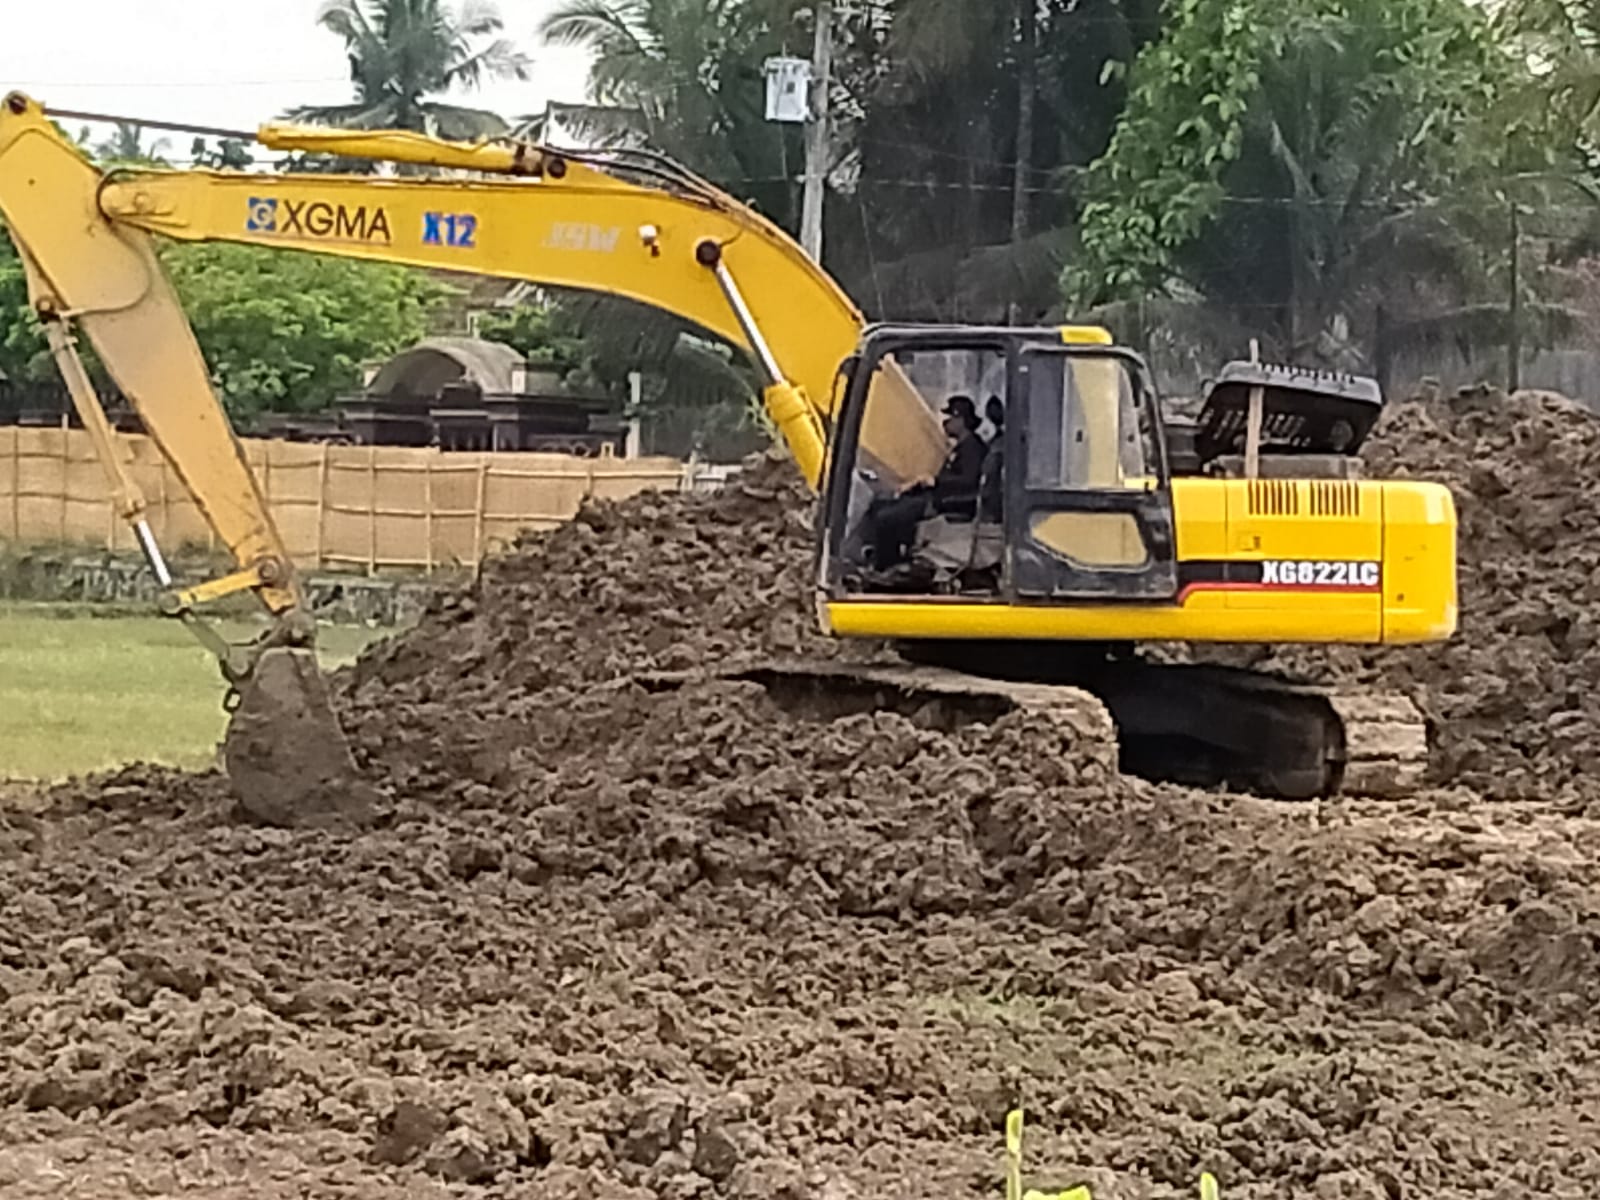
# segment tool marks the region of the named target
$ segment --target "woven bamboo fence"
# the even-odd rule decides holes
[[[488,452],[465,453],[383,446],[338,446],[245,439],[246,453],[293,559],[303,568],[424,571],[476,565],[486,554],[521,531],[550,529],[570,519],[587,497],[622,499],[647,489],[678,490],[697,485],[697,468],[673,458],[581,458],[557,454]],[[82,545],[115,552],[136,550],[131,534],[112,508],[106,477],[85,432],[63,428],[4,427],[0,429],[0,541],[24,545]],[[148,505],[147,520],[168,553],[217,550],[214,537],[187,490],[148,437],[122,434],[118,443]]]

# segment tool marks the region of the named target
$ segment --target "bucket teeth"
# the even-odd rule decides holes
[[[283,827],[368,822],[372,817],[376,792],[360,779],[347,741],[334,715],[325,680],[311,649],[277,647],[264,651],[241,689],[240,700],[225,737],[223,755],[229,782],[243,809],[260,822]]]

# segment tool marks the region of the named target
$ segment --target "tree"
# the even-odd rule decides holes
[[[1496,30],[1522,60],[1537,64],[1537,69],[1523,74],[1506,117],[1524,133],[1543,131],[1545,146],[1576,137],[1592,148],[1600,131],[1600,4],[1596,0],[1491,0]]]
[[[604,393],[619,412],[642,419],[655,453],[686,454],[699,445],[716,453],[743,454],[771,440],[758,382],[744,355],[670,313],[634,301],[598,293],[552,290],[538,303],[522,304],[509,311],[485,314],[479,325],[479,336],[513,346],[532,366],[558,370],[568,386]],[[640,375],[640,400],[636,408],[631,404],[630,374]]]
[[[426,274],[402,267],[226,244],[168,245],[161,247],[162,258],[182,300],[224,402],[233,418],[245,422],[265,411],[314,411],[329,406],[339,393],[358,386],[360,364],[393,354],[426,334],[430,317],[450,292]]]
[[[178,292],[229,415],[246,424],[263,411],[313,411],[327,407],[341,392],[358,386],[360,364],[389,356],[427,334],[430,316],[447,300],[451,290],[424,273],[401,267],[234,245],[162,243],[158,252]],[[20,258],[0,226],[0,370],[16,384],[57,384],[57,374],[28,305]],[[85,357],[103,398],[114,391],[87,344]]]
[[[1503,142],[1492,119],[1510,64],[1495,44],[1482,13],[1463,0],[1180,0],[1162,40],[1148,47],[1134,68],[1132,96],[1107,153],[1091,168],[1084,191],[1081,250],[1065,279],[1068,302],[1082,308],[1107,300],[1160,296],[1184,285],[1272,332],[1289,353],[1306,353],[1338,317],[1387,286],[1433,279],[1462,283],[1476,217],[1502,161]]]
[[[543,20],[538,31],[547,44],[582,47],[593,55],[588,84],[592,100],[638,111],[650,143],[753,204],[793,230],[798,227],[798,180],[803,162],[803,138],[797,126],[775,126],[765,120],[764,59],[808,39],[803,27],[796,23],[797,0],[567,0]]]
[[[498,36],[504,25],[494,8],[481,0],[465,0],[458,15],[440,0],[327,0],[318,14],[318,23],[344,40],[356,97],[350,105],[304,106],[290,111],[293,119],[352,128],[402,128],[450,139],[467,140],[506,132],[507,124],[494,113],[431,99],[456,87],[475,88],[487,77],[528,78],[529,60],[507,39]]]
[[[675,315],[638,302],[598,293],[555,291],[545,303],[521,305],[507,313],[489,314],[480,324],[480,336],[513,346],[533,365],[562,369],[569,383],[596,387],[620,403],[628,393],[630,373],[642,375],[642,404],[645,414],[701,414],[707,427],[727,429],[742,422],[760,391],[753,373],[737,352]]]
[[[541,304],[521,304],[510,310],[486,313],[479,326],[478,337],[512,346],[521,354],[530,366],[551,368],[567,372],[586,364],[584,339],[580,328],[567,309],[556,303]]]
[[[170,152],[170,139],[157,138],[147,147],[144,143],[144,129],[138,123],[119,121],[114,124],[112,135],[94,146],[92,154],[104,164],[114,166],[168,166],[165,156]]]
[[[204,137],[195,137],[192,142],[190,155],[194,166],[220,170],[246,170],[253,165],[254,160],[247,144],[242,140],[230,138],[219,139],[213,148]]]
[[[48,361],[46,347],[27,300],[26,283],[20,258],[4,226],[0,224],[0,371],[15,384],[37,379]]]
[[[1103,152],[1126,99],[1122,78],[1114,72],[1101,79],[1106,64],[1126,65],[1162,28],[1157,0],[898,0],[872,71],[859,71],[868,80],[855,139],[860,174],[853,205],[837,206],[837,226],[828,231],[844,283],[879,315],[937,320],[1038,320],[1060,306],[1060,266],[1071,249],[1069,196],[1075,175]]]
[[[1015,182],[1004,164],[1017,161],[1015,137],[1020,94],[1015,49],[1015,3],[975,3],[971,0],[902,0],[895,9],[886,47],[890,65],[875,101],[881,120],[869,123],[870,162],[914,162],[907,190],[916,197],[916,176],[949,185],[918,198],[929,219],[943,229],[929,229],[930,242],[962,257],[978,246],[1010,240],[1014,205],[1000,190]],[[900,153],[890,153],[888,128],[890,121],[912,131]],[[935,120],[943,124],[939,135],[933,134]]]

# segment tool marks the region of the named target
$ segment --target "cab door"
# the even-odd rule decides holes
[[[1006,454],[1006,588],[1018,600],[1171,600],[1178,590],[1173,513],[1159,414],[1134,355],[1101,346],[1033,346],[1022,347],[1013,358]]]

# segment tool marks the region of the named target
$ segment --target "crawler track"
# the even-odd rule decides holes
[[[1134,660],[1080,662],[1074,683],[1057,667],[1050,681],[1021,680],[928,664],[870,666],[783,659],[717,675],[762,683],[781,705],[800,715],[826,719],[858,712],[896,710],[944,731],[1021,709],[1045,713],[1069,732],[1076,744],[1103,743],[1125,773],[1196,786],[1229,786],[1263,795],[1294,800],[1343,794],[1393,798],[1415,790],[1427,768],[1427,735],[1422,715],[1404,696],[1323,689],[1237,669],[1199,665],[1168,665]],[[685,672],[647,675],[640,680],[653,688],[674,687],[700,675]]]

